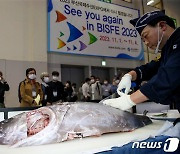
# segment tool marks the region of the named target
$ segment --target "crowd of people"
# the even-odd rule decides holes
[[[78,91],[82,93],[82,95],[81,100],[84,101],[88,102],[89,101],[94,102],[98,102],[107,97],[116,92],[119,83],[119,79],[118,77],[114,77],[112,83],[108,83],[110,82],[106,79],[105,78],[103,82],[101,82],[99,77],[91,76],[89,77],[91,78],[86,78],[84,83],[82,85],[81,89]]]
[[[45,72],[41,73],[40,77],[41,79],[41,83],[37,82],[36,79],[36,70],[33,68],[28,68],[26,71],[26,79],[19,84],[19,97],[20,107],[24,107],[43,106],[52,105],[58,103],[69,101],[77,101],[77,95],[74,88],[76,84],[74,82],[72,85],[70,81],[66,81],[66,83],[64,84],[60,81],[59,80],[59,72],[55,71],[52,72],[51,76],[50,78],[50,74],[47,72]]]
[[[18,96],[17,96],[19,99],[20,107],[26,107],[43,106],[52,105],[57,103],[66,102],[74,102],[79,101],[94,102],[98,102],[104,98],[116,92],[119,81],[119,78],[115,77],[112,82],[112,84],[106,79],[102,82],[101,82],[99,77],[91,76],[90,77],[85,79],[85,80],[80,87],[77,87],[76,83],[72,83],[69,81],[64,82],[66,83],[62,83],[59,79],[59,72],[55,71],[53,71],[51,75],[47,72],[43,72],[40,76],[41,82],[37,82],[36,70],[33,68],[28,68],[26,71],[26,78],[22,81],[19,84],[18,92]],[[9,91],[10,87],[3,77],[3,75],[1,71],[0,74],[0,107],[3,108],[5,107],[4,99],[5,91]]]

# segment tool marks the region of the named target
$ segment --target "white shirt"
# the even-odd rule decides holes
[[[84,97],[90,96],[89,93],[90,90],[88,89],[90,89],[89,84],[85,82],[82,86],[82,92]]]

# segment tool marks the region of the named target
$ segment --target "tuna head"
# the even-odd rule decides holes
[[[0,123],[0,144],[7,144],[11,145],[25,138],[27,138],[27,130],[26,119],[26,115],[27,114],[23,113],[21,114],[20,114],[12,118],[5,120],[1,122]]]
[[[0,123],[0,129],[1,127],[0,134],[0,144],[5,144],[12,145],[12,147],[19,147],[24,146],[39,145],[51,143],[55,143],[59,137],[57,134],[58,129],[61,124],[64,117],[64,116],[69,108],[69,106],[62,106],[64,105],[57,107],[44,107],[25,113],[18,115],[13,118],[4,121]]]

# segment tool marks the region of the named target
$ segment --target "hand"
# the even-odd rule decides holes
[[[4,78],[2,77],[0,77],[0,81],[1,83],[5,83],[6,82]]]
[[[121,97],[113,99],[109,99],[104,101],[103,104],[114,107],[115,108],[117,108],[123,110],[127,110],[131,108],[135,105],[137,105],[130,99],[130,95],[125,94],[121,92],[120,93]]]
[[[118,85],[117,92],[120,96],[120,91],[125,88],[125,94],[128,94],[130,90],[131,85],[131,81],[132,77],[130,74],[125,74],[122,78],[119,84]]]
[[[32,106],[37,106],[37,104],[35,100],[34,99],[32,103],[34,105]]]

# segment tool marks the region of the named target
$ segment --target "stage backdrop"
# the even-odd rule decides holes
[[[142,44],[140,37],[137,32],[134,28],[129,22],[131,19],[139,17],[139,10],[134,9],[121,6],[100,1],[96,0],[48,0],[48,51],[53,52],[75,54],[87,55],[109,57],[124,58],[140,60],[144,59]]]

